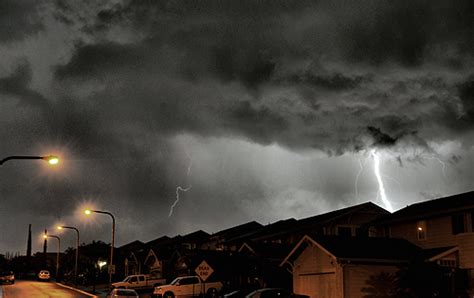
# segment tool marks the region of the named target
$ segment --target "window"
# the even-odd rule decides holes
[[[420,240],[426,240],[427,227],[426,226],[426,221],[419,221],[416,226],[417,232],[417,239]]]
[[[465,214],[462,213],[458,214],[452,215],[451,219],[452,223],[452,234],[456,235],[457,234],[464,233],[465,231],[464,219],[464,215]]]
[[[145,277],[144,276],[140,276],[138,277],[140,282],[141,282],[145,281]]]
[[[181,279],[180,284],[181,285],[188,285],[195,284],[199,283],[198,279],[194,277],[189,277],[191,278],[185,278]]]
[[[138,277],[134,276],[130,278],[130,282],[137,282],[137,278]]]
[[[337,233],[339,236],[343,236],[348,237],[352,236],[352,231],[351,227],[338,227],[337,229]]]

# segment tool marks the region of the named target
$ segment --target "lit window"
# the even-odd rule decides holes
[[[418,222],[417,223],[417,239],[420,240],[426,240],[426,232],[427,234],[426,227],[426,221],[420,221]]]

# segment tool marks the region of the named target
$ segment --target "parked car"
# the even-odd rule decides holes
[[[126,277],[123,281],[114,283],[112,285],[113,288],[122,289],[149,289],[166,283],[166,279],[162,278],[156,278],[149,275],[140,274],[136,275],[131,275]]]
[[[179,277],[174,280],[168,285],[159,286],[155,288],[153,293],[154,297],[163,298],[177,298],[185,296],[199,296],[206,295],[209,297],[217,297],[219,292],[221,292],[223,285],[221,282],[205,282],[204,284],[198,276],[187,276],[183,277]]]
[[[14,284],[15,282],[15,276],[13,272],[11,271],[5,271],[0,273],[0,283],[5,283]]]
[[[132,289],[113,289],[107,296],[107,298],[128,298],[133,297],[137,298],[139,297],[136,291]]]
[[[49,281],[50,279],[50,272],[47,270],[41,270],[38,275],[38,279],[41,281]]]
[[[245,296],[245,298],[297,298],[295,297],[302,298],[306,296],[301,295],[296,295],[285,289],[279,288],[262,288],[264,289],[259,289],[252,292]]]

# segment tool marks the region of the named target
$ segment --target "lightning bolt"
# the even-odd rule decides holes
[[[188,188],[183,188],[180,186],[179,185],[176,189],[176,198],[175,202],[171,205],[169,215],[169,217],[171,217],[173,213],[174,208],[175,208],[178,203],[180,199],[179,195],[180,193],[180,191],[185,192],[186,192],[191,189],[191,186],[187,187]]]
[[[375,150],[372,150],[371,153],[374,159],[374,173],[376,177],[379,187],[378,198],[379,196],[385,206],[385,208],[389,210],[391,212],[393,211],[393,207],[391,203],[388,199],[386,194],[385,189],[380,171],[380,160],[379,156]]]
[[[171,205],[168,218],[169,216],[170,218],[173,214],[174,208],[176,207],[180,200],[180,192],[185,192],[189,191],[192,187],[191,185],[186,188],[185,188],[181,186],[177,186],[176,191],[176,198],[173,204]],[[191,173],[192,163],[192,160],[189,154],[187,154],[187,155],[189,159],[189,164],[187,170],[187,176],[188,178]]]

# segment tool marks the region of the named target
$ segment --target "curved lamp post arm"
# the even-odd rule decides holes
[[[11,156],[4,158],[1,160],[0,161],[0,166],[4,164],[6,162],[10,160],[15,160],[13,159],[20,160],[44,160],[50,162],[51,164],[55,164],[59,161],[58,157],[51,155],[47,155],[49,156]]]
[[[77,282],[78,264],[79,253],[80,239],[80,234],[79,230],[75,227],[69,226],[60,226],[57,228],[64,229],[68,229],[75,230],[77,235],[76,242],[75,262],[74,274],[75,276],[75,284],[77,287]]]
[[[57,259],[56,262],[56,280],[58,279],[59,267],[59,261],[61,242],[60,237],[55,235],[45,234],[45,236],[52,238],[56,238],[58,241]]]
[[[113,214],[109,212],[105,211],[95,210],[90,210],[90,212],[109,215],[112,219],[112,238],[110,254],[110,266],[114,265],[113,264],[113,259],[115,236],[115,218]],[[113,271],[109,270],[109,288],[112,282],[112,272]]]

